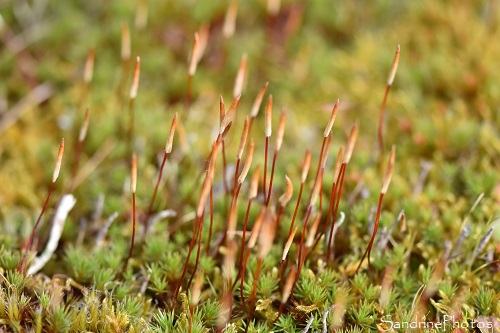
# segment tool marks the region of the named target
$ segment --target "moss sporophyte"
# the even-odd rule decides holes
[[[0,196],[0,331],[13,332],[418,332],[489,332],[500,327],[499,166],[500,147],[499,118],[492,108],[499,103],[497,62],[498,12],[475,4],[425,2],[419,5],[369,3],[361,9],[354,4],[313,0],[307,3],[271,0],[266,3],[187,4],[139,0],[138,4],[89,4],[57,6],[39,3],[8,4],[0,17],[4,47],[0,52],[0,72],[6,78],[0,86],[0,182],[6,184]],[[76,22],[84,22],[89,29],[76,45],[68,46]],[[457,40],[472,45],[455,58]],[[31,30],[40,26],[40,36]]]

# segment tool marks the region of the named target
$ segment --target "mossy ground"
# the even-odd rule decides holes
[[[274,132],[281,107],[287,108],[287,126],[284,144],[277,161],[273,201],[284,192],[286,174],[294,181],[294,192],[259,280],[255,318],[248,324],[248,309],[235,287],[233,317],[226,331],[271,332],[301,332],[312,317],[311,331],[322,331],[324,310],[336,305],[326,316],[327,329],[350,332],[386,329],[382,320],[389,314],[394,322],[412,322],[423,313],[430,322],[449,314],[472,328],[472,322],[500,318],[500,205],[500,119],[498,107],[500,103],[500,13],[495,1],[357,1],[333,3],[325,0],[283,1],[277,18],[269,18],[264,1],[239,1],[235,35],[227,40],[222,34],[227,1],[148,1],[147,25],[136,24],[136,1],[39,1],[11,1],[0,5],[2,48],[0,52],[0,221],[0,326],[5,331],[186,332],[214,331],[221,311],[222,256],[201,255],[200,264],[204,277],[200,304],[191,311],[185,293],[175,300],[173,294],[185,260],[210,147],[219,129],[219,94],[230,104],[235,78],[242,54],[248,54],[247,76],[236,119],[226,139],[228,165],[233,165],[242,125],[256,95],[266,80],[274,100]],[[301,162],[307,147],[312,149],[313,161],[297,223],[301,229],[319,155],[323,131],[336,98],[341,100],[323,186],[324,201],[329,202],[335,153],[345,143],[353,121],[360,121],[360,136],[347,172],[340,208],[346,217],[335,238],[335,261],[325,266],[325,243],[309,254],[296,288],[282,316],[273,325],[282,291],[278,269],[300,182]],[[128,96],[132,64],[121,88],[120,33],[123,22],[131,27],[132,57],[141,56],[141,77],[135,108],[135,150],[138,156],[137,208],[140,222],[152,195],[158,167],[172,117],[178,111],[184,125],[185,143],[176,136],[154,211],[171,209],[178,215],[159,221],[145,237],[138,227],[138,240],[126,273],[120,273],[131,238],[130,167],[125,135],[128,118]],[[72,192],[78,201],[68,217],[57,251],[39,274],[25,277],[15,270],[46,195],[61,136],[67,140],[62,170],[33,247],[41,252],[48,238],[55,206],[70,185],[76,144],[86,105],[90,106],[90,125],[80,165],[83,169],[102,154],[103,159]],[[371,235],[371,210],[376,207],[387,156],[376,154],[377,118],[396,45],[402,45],[399,68],[387,102],[385,129],[385,150],[398,146],[393,181],[385,198],[376,245],[386,232],[392,237],[386,246],[372,250],[372,265],[354,273]],[[187,71],[194,33],[204,24],[210,24],[209,42],[193,81],[193,105],[186,111]],[[223,193],[221,164],[217,165],[214,187],[214,241],[225,227],[230,198]],[[253,166],[264,161],[264,113],[261,109],[251,134],[256,146]],[[90,48],[95,48],[95,71],[87,95],[82,81],[85,59]],[[19,102],[41,85],[50,92],[42,103]],[[101,247],[94,241],[110,214],[119,212]],[[247,269],[245,295],[249,294],[257,259],[252,253]],[[247,189],[245,184],[238,209],[239,231],[246,209]],[[26,111],[10,127],[2,127],[16,110]],[[407,225],[389,228],[404,209]],[[291,259],[297,255],[300,230],[289,254]],[[262,201],[258,199],[249,219],[252,225]],[[490,227],[495,227],[490,240],[479,246]],[[203,245],[208,241],[208,227],[203,228]],[[453,326],[433,331],[454,331]]]

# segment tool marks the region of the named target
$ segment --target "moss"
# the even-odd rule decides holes
[[[500,102],[498,59],[498,12],[481,2],[406,2],[332,3],[324,0],[282,1],[276,17],[268,13],[265,2],[238,2],[235,36],[227,38],[222,33],[228,3],[140,1],[148,6],[146,27],[136,24],[137,3],[88,1],[84,3],[10,4],[2,8],[3,38],[7,46],[0,51],[0,181],[2,188],[0,195],[0,330],[45,332],[86,331],[113,332],[287,332],[316,331],[361,332],[385,329],[384,317],[403,323],[457,314],[462,324],[500,316],[498,231],[489,227],[498,226],[500,123],[496,107]],[[249,175],[258,164],[264,169],[265,99],[272,94],[274,101],[267,176],[269,182],[280,108],[287,110],[286,134],[277,161],[265,225],[281,218],[274,240],[261,233],[246,262],[241,247],[241,232],[249,198],[250,176],[243,182],[236,209],[236,228],[225,236],[231,207],[234,166],[243,121],[265,81],[270,83],[248,139],[256,144]],[[21,267],[25,248],[45,198],[61,136],[67,142],[61,171],[27,257],[28,267],[49,240],[58,203],[65,193],[73,192],[77,200],[49,262],[35,275],[24,275]],[[219,98],[222,94],[228,111],[240,62],[243,53],[249,57],[242,95],[230,129],[224,139],[225,173],[220,148],[213,180],[213,216],[205,203],[199,249],[196,229],[198,201],[207,172],[210,150],[219,130]],[[352,159],[348,165],[338,207],[336,232],[330,254],[328,215],[337,150],[346,145],[353,122],[359,121],[360,131]],[[322,183],[321,199],[313,205],[308,227],[303,228],[321,154],[322,135],[335,99],[341,101]],[[153,215],[167,209],[176,213],[159,219],[145,232],[147,211],[156,183],[171,119],[177,111],[179,115],[172,152],[168,157],[152,211]],[[191,107],[186,106],[187,73],[194,32],[207,24],[208,43],[193,80]],[[377,123],[386,80],[397,43],[402,47],[399,68],[387,99],[384,128],[385,153],[377,151]],[[293,217],[301,178],[303,152],[310,147],[313,158],[295,223],[298,229],[285,262],[279,267]],[[127,142],[129,91],[132,79],[132,59],[141,56],[141,75],[135,106],[134,140]],[[132,235],[132,216],[130,158],[133,150],[138,157],[135,246],[124,270]],[[392,182],[383,200],[380,221],[375,214],[391,144],[398,146]],[[252,200],[246,236],[247,242],[265,203],[261,174],[258,195]],[[122,23],[129,26],[132,41],[131,62],[125,72],[120,57]],[[90,124],[78,165],[74,165],[85,106],[90,106]],[[93,79],[87,87],[83,81],[84,63],[90,48],[96,49]],[[315,213],[322,212],[315,247],[305,250]],[[285,174],[295,186],[292,199],[281,212],[278,199],[286,189]],[[361,262],[375,225],[381,222],[368,260]],[[51,87],[49,95],[42,102],[32,95],[42,83]],[[280,306],[288,277],[296,285],[286,303]],[[2,127],[17,110],[25,112],[8,127]],[[188,284],[196,266],[203,282]],[[243,299],[240,295],[240,267],[245,265]],[[197,304],[188,303],[196,292],[201,296]],[[78,187],[70,190],[76,168]],[[273,244],[262,258],[267,241]],[[346,217],[341,226],[338,220],[341,212]],[[220,316],[231,308],[231,318]]]

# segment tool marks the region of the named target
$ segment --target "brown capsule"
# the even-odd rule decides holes
[[[336,118],[337,113],[339,106],[339,100],[338,98],[336,102],[333,107],[329,121],[326,127],[324,132],[324,136],[325,138],[329,136],[331,132],[332,128]]]
[[[79,142],[83,142],[85,140],[87,133],[89,121],[89,107],[87,107],[86,110],[84,121],[80,130],[79,135]]]
[[[308,150],[307,148],[305,157],[302,168],[301,181],[303,183],[305,183],[310,166],[311,158],[311,153],[309,148]]]
[[[272,95],[269,95],[268,100],[266,107],[265,129],[265,135],[266,137],[270,137],[272,133],[272,105],[273,99]]]
[[[263,98],[268,86],[269,82],[266,82],[259,92],[253,104],[251,109],[250,116],[251,118],[255,118],[258,114]]]
[[[351,130],[348,141],[346,146],[344,159],[344,163],[348,164],[352,156],[353,151],[355,146],[358,134],[359,129],[359,125],[357,121],[356,121],[352,129]]]
[[[271,250],[276,232],[276,217],[274,213],[269,209],[267,215],[264,221],[259,236],[259,240],[258,259],[264,260]]]
[[[53,182],[55,182],[57,179],[60,171],[62,160],[62,159],[64,152],[64,138],[62,138],[61,143],[59,148],[58,153],[57,159],[53,174],[52,181]]]
[[[393,144],[390,156],[385,176],[384,177],[381,193],[385,194],[386,193],[392,178],[393,171],[395,159],[396,148]]]
[[[220,134],[224,133],[224,132],[231,122],[232,123],[234,116],[235,111],[241,96],[242,95],[237,95],[239,96],[236,96],[227,112],[225,114],[223,119],[221,123]]]
[[[252,161],[254,150],[254,142],[252,141],[250,145],[249,151],[242,171],[238,179],[238,183],[239,185],[243,183],[249,171]]]
[[[285,260],[287,256],[294,239],[298,227],[297,225],[289,236],[284,248],[282,256],[282,261],[284,261]]]
[[[398,44],[394,60],[393,61],[390,72],[388,76],[387,83],[388,87],[392,85],[395,78],[396,73],[398,68],[399,59],[400,55],[400,45]]]
[[[285,191],[281,197],[279,198],[279,202],[282,207],[285,207],[292,197],[293,193],[293,185],[289,177],[287,176],[285,176],[287,186]]]
[[[278,152],[280,149],[282,145],[284,135],[285,131],[286,119],[286,112],[284,109],[281,114],[280,119],[279,125],[276,138],[276,151]]]
[[[249,194],[249,199],[253,199],[257,197],[258,191],[258,187],[260,176],[260,164],[255,168],[250,185]]]
[[[176,112],[172,121],[168,138],[165,148],[165,152],[167,153],[171,153],[172,149],[175,130],[177,123],[178,113]]]
[[[237,158],[240,159],[241,159],[245,145],[247,139],[249,127],[249,120],[248,115],[245,119],[244,126],[243,128],[239,146],[237,154]]]

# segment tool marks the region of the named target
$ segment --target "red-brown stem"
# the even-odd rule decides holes
[[[157,181],[148,209],[144,223],[145,228],[145,232],[146,234],[149,226],[149,219],[152,213],[152,211],[155,200],[157,193],[162,177],[164,167],[169,154],[165,150],[162,162],[160,168]]]
[[[46,209],[55,185],[55,181],[52,181],[45,201],[40,214],[34,226],[27,245],[23,256],[19,266],[18,267],[18,271],[22,273],[24,275],[26,275],[26,269],[28,252],[29,252],[33,242],[35,233],[37,228]]]
[[[241,158],[237,158],[235,170],[233,184],[233,196],[237,186],[237,181],[238,177],[240,164],[241,162]]]
[[[379,150],[382,155],[383,151],[383,123],[387,99],[390,89],[391,85],[387,84],[386,87],[383,100],[381,107],[379,116],[378,131],[378,142]]]
[[[304,250],[303,256],[301,262],[299,264],[298,271],[296,272],[300,272],[304,263],[305,263],[306,258],[310,250],[311,249],[306,246]],[[298,280],[298,277],[297,278]]]
[[[240,264],[238,274],[232,287],[233,290],[243,270],[243,258],[245,250],[245,246],[246,234],[248,222],[249,214],[251,207],[253,199],[249,199],[245,216],[245,220],[244,220],[242,237],[241,248],[240,256],[239,261]]]
[[[242,267],[241,274],[240,288],[240,292],[241,300],[245,299],[244,298],[244,293],[243,293],[245,273],[248,260],[251,249],[247,249]]]
[[[303,228],[300,243],[299,245],[298,260],[299,265],[302,259],[303,250],[305,234],[307,229],[307,227],[312,210],[312,205],[309,205],[308,209],[307,210],[306,216]],[[299,268],[297,272],[297,276],[299,275],[300,271],[300,265]]]
[[[331,252],[331,248],[333,237],[333,231],[335,223],[337,216],[339,204],[343,187],[344,178],[346,167],[346,162],[342,163],[337,181],[338,185],[338,190],[336,194],[336,201],[335,208],[333,212],[333,218],[332,223],[330,228],[330,232],[327,250],[327,261],[331,260],[330,259]]]
[[[319,211],[322,211],[322,183],[324,171],[324,168],[321,168],[321,169],[318,180],[319,181],[321,182],[321,186],[319,192]]]
[[[268,197],[267,196],[266,192],[267,174],[267,167],[268,153],[269,141],[269,137],[266,136],[265,143],[265,157],[264,162],[263,181],[263,188],[264,198]]]
[[[278,151],[275,151],[273,157],[272,167],[271,172],[269,186],[266,202],[266,206],[270,205],[269,204],[270,199],[273,185],[273,181],[275,169],[275,167]]]
[[[192,275],[191,276],[189,280],[187,285],[186,290],[189,290],[191,283],[196,273],[198,267],[200,255],[201,248],[201,244],[203,227],[203,223],[200,223],[198,235],[198,244],[196,257],[195,264]],[[203,221],[203,216],[202,214],[201,221]]]
[[[335,180],[332,183],[331,196],[330,201],[329,208],[325,222],[320,232],[319,232],[314,244],[311,249],[315,249],[321,238],[323,234],[324,235],[329,223],[329,221],[331,217],[334,203],[335,203],[337,186],[336,187],[337,183]]]
[[[321,150],[320,152],[318,164],[317,171],[315,177],[315,179],[317,179],[321,168],[321,164],[323,156],[324,151],[328,137],[324,137],[322,144]]]
[[[227,194],[229,193],[229,188],[227,183],[226,168],[227,163],[226,162],[225,142],[225,141],[226,140],[222,139],[222,149],[223,167],[222,173],[223,175],[223,184],[226,195]]]
[[[210,192],[210,200],[209,198],[210,204],[210,218],[209,233],[207,242],[206,247],[206,252],[208,255],[210,246],[212,236],[213,218],[214,214],[213,213],[213,185],[211,185]]]
[[[302,260],[302,254],[304,243],[304,239],[306,230],[311,213],[312,209],[312,205],[309,205],[304,225],[302,232],[301,239],[299,247],[298,260],[299,265],[295,279],[291,289],[291,295],[293,300],[293,295],[294,289],[299,278],[302,266],[301,264]],[[304,259],[306,254],[304,251]]]
[[[279,230],[280,225],[282,214],[283,216],[284,207],[285,206],[280,205],[280,208],[279,206],[278,211],[276,217],[276,230],[280,231]]]
[[[236,191],[233,196],[231,203],[230,210],[231,211],[234,209],[236,209],[237,202],[239,194],[242,184],[239,184],[237,187]],[[219,246],[223,244],[225,241],[227,237],[227,233],[230,221],[229,221],[231,213],[229,213],[227,224],[225,229],[224,234],[220,242],[219,241]]]
[[[286,303],[280,303],[279,311],[278,312],[277,316],[274,320],[273,323],[277,322],[277,321],[283,312],[285,307]]]
[[[193,311],[193,307],[191,306],[189,307],[190,315],[188,319],[188,333],[192,333],[192,323]]]
[[[174,299],[177,299],[178,294],[182,285],[182,282],[186,274],[189,261],[191,254],[195,244],[197,238],[200,220],[202,224],[202,220],[201,216],[199,217],[197,217],[197,218],[194,225],[193,235],[191,239],[187,256],[183,269],[180,280],[174,295]]]
[[[260,274],[262,267],[263,261],[260,257],[257,260],[257,266],[254,275],[253,283],[251,291],[249,298],[250,301],[249,322],[252,320],[255,306],[256,297],[258,281],[260,276]],[[248,324],[247,327],[249,326]]]
[[[250,117],[249,120],[248,135],[250,138],[251,136],[251,132],[253,124],[255,118],[254,117]]]
[[[289,238],[292,232],[296,218],[300,204],[301,199],[304,185],[304,182],[301,182],[301,183],[298,196],[296,205],[292,219],[292,220],[288,235],[287,234],[287,239]]]
[[[282,284],[283,280],[283,267],[284,269],[285,260],[281,260],[279,270],[280,283],[281,282]]]
[[[380,218],[382,205],[382,201],[384,196],[384,192],[381,192],[379,198],[379,199],[376,216],[374,227],[370,241],[368,246],[366,250],[363,255],[361,260],[356,271],[356,273],[358,272],[366,256],[368,255],[368,266],[370,267],[371,263],[370,262],[370,257],[371,251],[374,241],[378,229]]]
[[[122,269],[122,275],[126,271],[128,264],[129,261],[132,256],[135,240],[136,220],[136,201],[135,192],[132,192],[132,213],[133,225],[131,242],[128,255],[125,261],[124,265]]]

